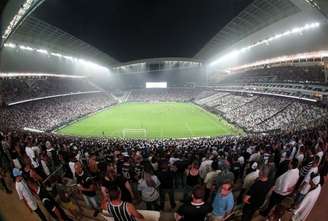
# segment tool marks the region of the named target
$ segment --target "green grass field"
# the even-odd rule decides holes
[[[230,124],[223,119],[212,114],[191,103],[184,103],[164,102],[162,103],[127,103],[114,106],[90,116],[83,118],[56,131],[58,134],[81,136],[101,137],[103,134],[107,137],[144,138],[179,138],[200,137],[230,135],[236,135],[243,132]]]

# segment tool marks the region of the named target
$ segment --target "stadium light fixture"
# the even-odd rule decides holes
[[[5,43],[4,46],[10,48],[16,48],[16,45],[12,43]]]
[[[54,56],[58,57],[62,57],[62,54],[57,53],[53,53],[52,51],[51,55]]]
[[[3,35],[2,36],[3,41],[5,41],[13,31],[18,24],[21,20],[22,18],[31,7],[32,7],[33,3],[34,0],[26,0],[24,4],[21,7],[17,13],[10,22],[6,29],[5,30]]]
[[[21,50],[34,51],[34,49],[28,46],[20,45],[19,47]]]
[[[0,71],[0,78],[9,77],[43,77],[49,77],[66,78],[73,78],[82,79],[87,77],[80,75],[71,75],[59,74],[41,73],[10,73],[12,72],[6,73],[1,73]]]
[[[44,49],[37,49],[36,51],[39,53],[44,54],[48,54],[48,51]]]
[[[273,64],[277,63],[290,62],[296,60],[305,59],[328,58],[328,51],[316,51],[314,52],[310,52],[297,54],[291,55],[286,55],[269,59],[258,61],[252,63],[239,66],[230,68],[225,70],[226,73],[230,73],[238,71],[256,67],[260,66]]]
[[[209,67],[213,67],[223,62],[224,61],[230,60],[237,57],[240,54],[250,50],[250,49],[263,45],[269,45],[270,43],[271,42],[293,34],[301,34],[305,31],[308,31],[319,27],[321,23],[317,22],[306,24],[304,26],[296,27],[286,31],[282,33],[280,33],[268,38],[247,46],[237,50],[235,50],[229,53],[224,55],[210,63],[209,62]]]
[[[96,71],[104,71],[108,72],[109,70],[107,67],[97,64],[93,62],[78,58],[66,55],[60,54],[62,53],[51,52],[47,50],[39,48],[34,48],[27,46],[23,45],[19,45],[18,49],[29,51],[35,51],[41,54],[45,54],[53,56],[60,58],[63,58],[72,62],[78,62],[88,68],[91,68],[95,70]],[[6,43],[5,42],[4,47],[9,48],[16,48],[16,44],[12,43]]]

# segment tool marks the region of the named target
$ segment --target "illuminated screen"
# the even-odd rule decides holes
[[[146,82],[146,88],[167,88],[167,82]]]

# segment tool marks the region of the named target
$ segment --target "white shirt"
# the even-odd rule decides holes
[[[212,171],[208,172],[204,180],[204,182],[206,186],[207,189],[210,189],[212,186],[214,180],[218,175],[220,171],[221,170],[215,170],[217,171]]]
[[[320,160],[319,161],[319,165],[321,161],[324,154],[323,151],[321,151],[319,152],[315,155],[319,156]]]
[[[311,187],[309,183],[310,183],[311,178],[311,174],[313,173],[317,174],[315,173],[318,173],[318,167],[312,167],[309,171],[305,177],[303,181],[304,184],[300,192],[301,192],[301,194],[305,195],[309,191]]]
[[[284,196],[289,195],[293,190],[288,191],[288,189],[294,187],[296,184],[299,178],[299,170],[300,169],[297,168],[289,170],[277,178],[274,191],[278,194]]]
[[[254,153],[250,156],[249,161],[250,162],[255,161],[259,161],[260,157],[261,157],[261,153],[259,152],[255,152],[257,153]]]
[[[32,148],[33,147],[30,147],[26,146],[25,151],[27,155],[30,159],[33,166],[35,168],[39,167],[39,163],[35,160],[34,159],[36,158],[35,153]]]
[[[204,179],[206,177],[207,173],[211,171],[211,167],[213,160],[206,160],[202,162],[199,169],[199,174],[202,179]]]
[[[245,161],[244,157],[242,156],[241,155],[238,159],[238,162],[242,165],[244,165]]]
[[[244,178],[244,182],[242,188],[245,189],[249,189],[251,186],[255,181],[258,178],[259,174],[259,170],[255,170],[257,171],[254,171],[250,173]]]
[[[309,192],[302,201],[294,213],[295,213],[292,218],[293,221],[305,221],[310,213],[316,202],[320,194],[321,190],[321,185],[318,185],[315,189]]]
[[[298,161],[299,165],[301,165],[304,159],[304,154],[302,153],[298,154],[297,154],[296,158]]]
[[[155,188],[147,185],[146,180],[143,179],[139,180],[139,183],[137,187],[138,191],[142,192],[141,193],[141,196],[143,200],[147,202],[151,202],[158,199],[159,195],[158,191],[155,189],[160,186],[160,182],[157,177],[158,176],[153,175],[151,177],[155,184],[156,185]]]
[[[37,205],[36,201],[33,196],[24,180],[23,180],[19,182],[16,182],[15,187],[16,185],[16,190],[18,194],[20,200],[22,200],[24,199],[27,203],[31,210],[36,210],[38,206]]]

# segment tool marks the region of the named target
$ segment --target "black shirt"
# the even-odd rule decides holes
[[[119,187],[121,191],[121,197],[122,201],[127,202],[132,202],[132,198],[130,193],[128,190],[125,186],[125,183],[128,181],[122,176],[117,176],[114,180],[110,180],[105,178],[105,177],[102,179],[101,186],[106,187],[108,191],[114,187]]]
[[[212,207],[210,204],[204,203],[200,205],[194,205],[191,203],[187,204],[185,204],[180,207],[177,211],[177,215],[178,214],[181,216],[183,216],[183,221],[204,221],[208,214],[212,211]]]
[[[246,195],[248,195],[250,196],[250,200],[248,201],[251,203],[246,205],[256,208],[258,208],[263,204],[267,194],[272,186],[272,183],[268,181],[262,182],[264,181],[258,180],[257,180],[250,188]]]
[[[92,177],[87,174],[88,173],[83,172],[83,174],[81,176],[76,174],[77,182],[79,184],[84,188],[90,188],[90,187],[93,183]],[[82,192],[84,195],[89,196],[91,197],[96,195],[96,192],[94,191],[82,191]]]
[[[173,172],[168,170],[169,171],[161,171],[158,173],[158,177],[161,184],[161,188],[164,189],[169,189],[173,188]]]
[[[48,192],[42,187],[40,187],[38,193],[38,195],[44,206],[47,210],[52,215],[55,217],[56,217],[54,213],[54,209],[56,208],[56,203],[52,198]]]

